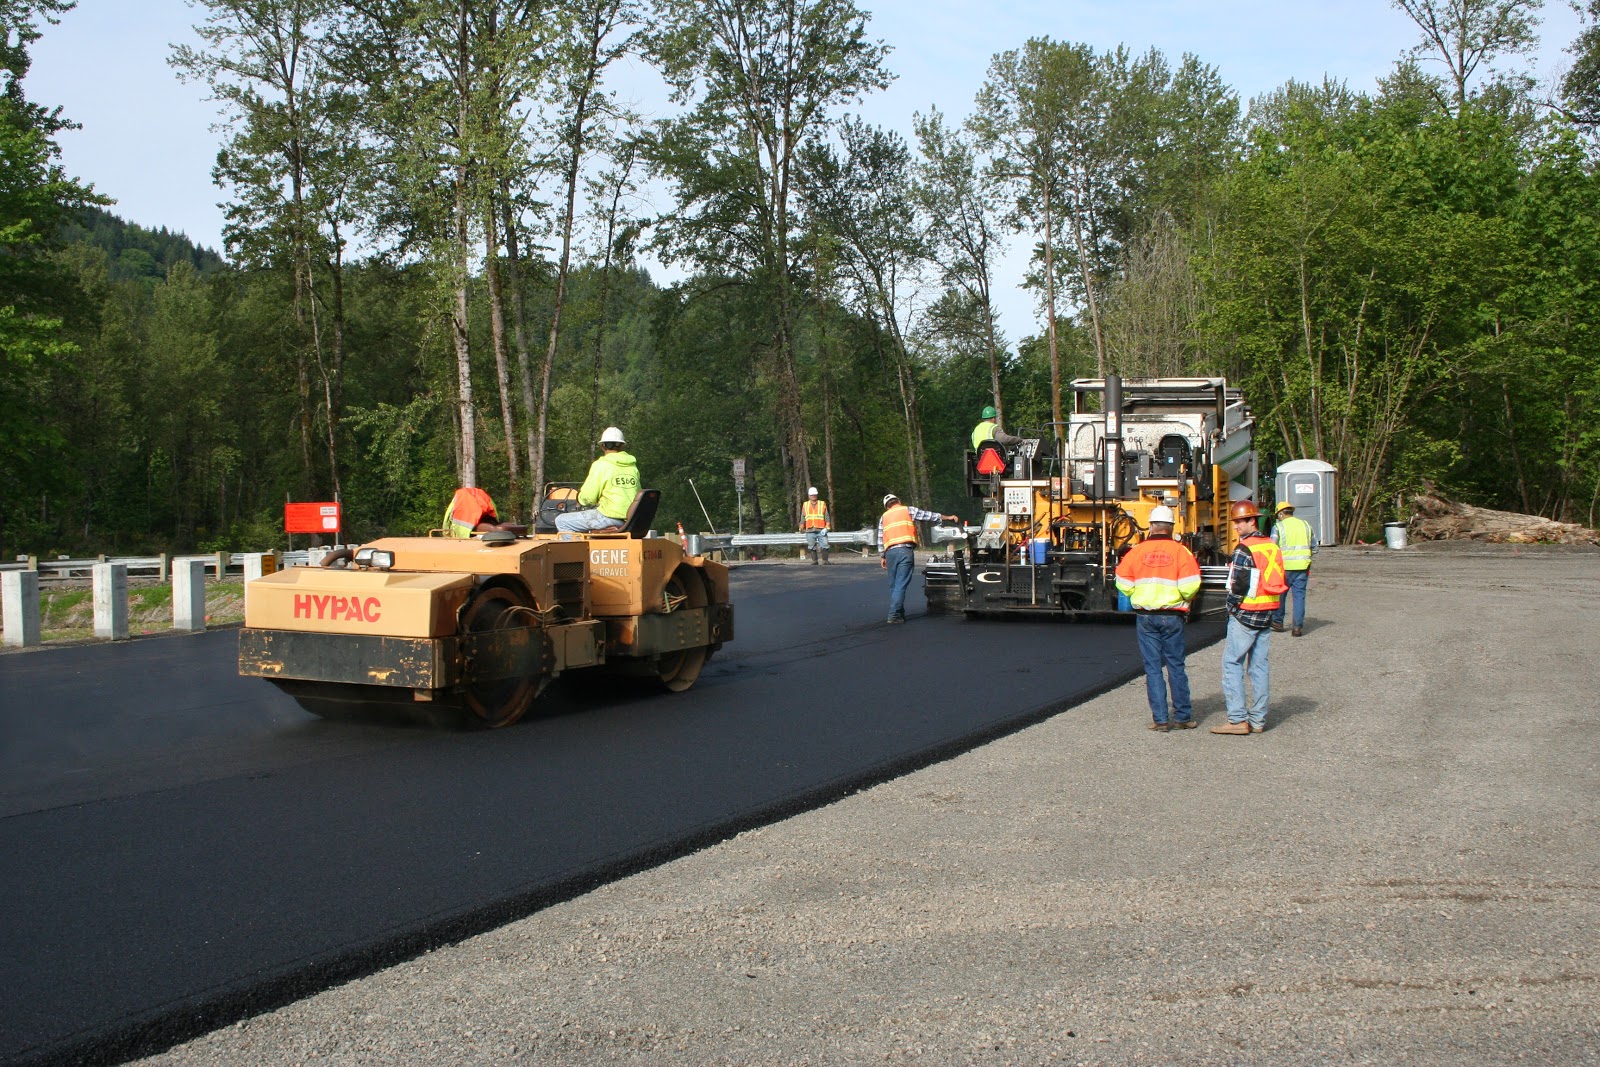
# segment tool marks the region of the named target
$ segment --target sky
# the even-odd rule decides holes
[[[993,5],[961,0],[856,0],[870,14],[869,33],[892,47],[887,66],[898,76],[891,86],[853,110],[910,138],[912,114],[937,107],[953,120],[967,115],[993,56],[1039,36],[1087,43],[1102,51],[1123,43],[1135,54],[1157,47],[1175,62],[1188,51],[1219,70],[1222,79],[1247,100],[1292,80],[1318,82],[1327,74],[1368,92],[1419,37],[1415,25],[1385,0],[1015,0]],[[173,44],[199,44],[192,27],[202,13],[184,0],[82,0],[35,44],[25,88],[31,101],[56,107],[84,128],[59,135],[67,171],[117,201],[109,210],[142,226],[180,231],[197,243],[220,250],[224,215],[210,175],[220,141],[219,116],[203,85],[181,83],[167,61]],[[1561,74],[1569,63],[1565,49],[1581,30],[1579,18],[1563,0],[1546,0],[1534,72],[1543,79]],[[1024,264],[1015,248],[999,270],[1001,319],[1012,337],[1035,331],[1032,298],[1016,289]]]

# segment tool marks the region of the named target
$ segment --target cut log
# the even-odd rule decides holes
[[[1600,544],[1600,532],[1577,524],[1563,523],[1537,516],[1480,508],[1454,502],[1432,494],[1416,494],[1411,499],[1412,517],[1407,525],[1411,540],[1471,540],[1502,543]]]

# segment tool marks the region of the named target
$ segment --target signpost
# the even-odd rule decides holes
[[[742,535],[742,498],[745,490],[746,458],[741,457],[733,459],[732,470],[737,495],[738,511],[738,532]]]

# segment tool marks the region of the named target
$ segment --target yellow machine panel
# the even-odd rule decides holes
[[[405,637],[440,637],[455,632],[457,613],[474,586],[471,577],[457,574],[360,572],[296,566],[251,581],[244,626],[263,629]]]
[[[641,539],[601,534],[590,534],[586,543],[589,563],[591,608],[596,616],[631,616],[668,611],[664,595],[668,581],[685,557],[681,547],[667,539]]]

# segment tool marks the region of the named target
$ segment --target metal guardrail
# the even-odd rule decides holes
[[[803,531],[759,534],[688,534],[685,547],[691,555],[701,555],[709,552],[779,547],[803,548],[806,542]],[[878,550],[876,526],[855,531],[828,531],[828,543],[830,548],[842,546],[859,546],[873,550]],[[964,540],[967,535],[967,527],[935,526],[931,529],[930,542],[935,545],[948,542]]]
[[[72,559],[60,558],[52,560],[40,559],[0,563],[0,572],[15,571],[36,571],[42,582],[89,578],[95,565],[102,563],[122,563],[130,577],[156,577],[164,580],[170,576],[173,565],[187,560],[203,560],[210,576],[218,579],[227,574],[244,574],[244,557],[255,553],[220,552],[130,557],[105,556],[96,558]],[[332,549],[274,551],[277,569],[310,565],[313,553],[324,553]]]

